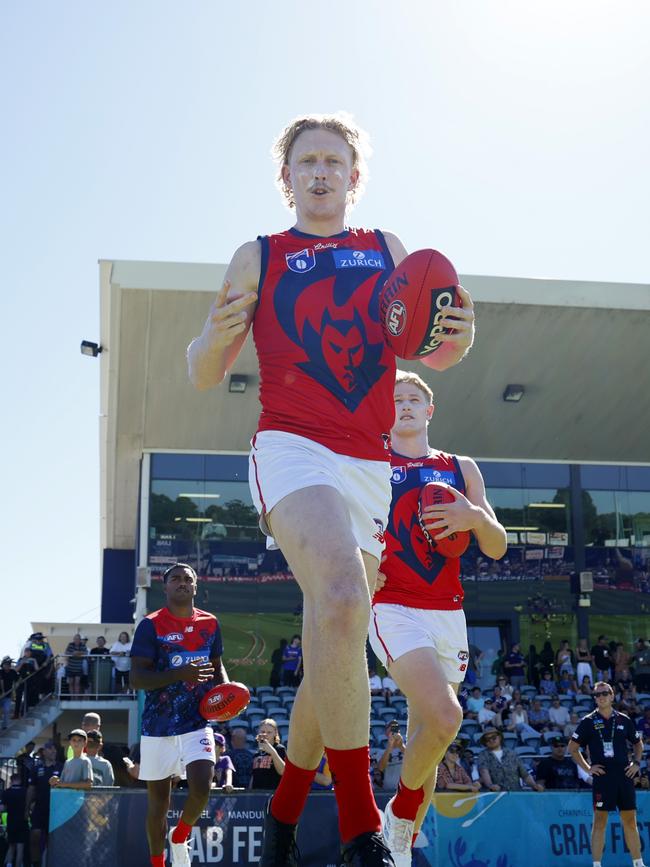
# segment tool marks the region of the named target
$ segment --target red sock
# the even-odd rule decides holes
[[[419,834],[419,832],[415,832],[412,837],[412,845],[411,843],[412,849],[415,845],[416,841]]]
[[[192,830],[192,826],[184,822],[181,817],[178,823],[172,834],[171,841],[173,843],[182,843],[187,840]]]
[[[295,765],[287,758],[285,762],[285,769],[278,786],[272,798],[270,810],[272,815],[280,822],[293,825],[297,823],[303,810],[316,773],[317,768],[311,770],[301,768]]]
[[[341,750],[326,748],[327,757],[334,784],[334,789],[338,807],[338,817],[341,841],[346,843],[360,834],[368,832],[379,832],[381,828],[381,818],[374,799],[369,772],[370,761],[368,745],[357,749]]]
[[[152,867],[165,867],[165,855],[164,853],[160,855],[152,855],[150,859]]]
[[[411,789],[405,786],[400,778],[395,797],[392,804],[392,810],[395,816],[402,819],[413,821],[416,817],[419,808],[424,798],[424,790],[422,786],[417,789]]]

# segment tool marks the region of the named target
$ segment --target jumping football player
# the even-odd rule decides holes
[[[394,354],[385,343],[379,318],[379,293],[387,275],[407,254],[401,242],[393,233],[346,227],[346,210],[360,194],[364,180],[364,133],[342,116],[310,116],[297,119],[286,128],[275,145],[281,192],[297,217],[293,228],[243,244],[235,253],[202,332],[188,347],[189,378],[199,390],[219,385],[234,362],[252,325],[260,366],[261,417],[251,450],[251,488],[263,531],[279,545],[304,594],[303,679],[292,710],[285,774],[267,809],[261,867],[283,867],[297,863],[296,826],[321,759],[323,743],[335,786],[344,864],[375,866],[393,864],[380,836],[381,823],[369,779],[369,694],[365,650],[371,593],[374,586],[390,502],[390,468],[386,443],[393,420]],[[471,297],[461,289],[462,308],[448,308],[441,325],[454,330],[442,337],[455,349],[440,367],[449,367],[461,360],[473,342],[474,320]]]

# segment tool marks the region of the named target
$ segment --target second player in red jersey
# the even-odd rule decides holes
[[[430,448],[427,429],[434,410],[432,389],[416,374],[398,370],[394,393],[396,416],[391,434],[392,500],[378,589],[373,598],[369,637],[374,651],[408,700],[408,736],[397,794],[388,802],[384,814],[384,835],[397,867],[411,867],[411,844],[423,821],[435,784],[437,767],[458,730],[463,714],[455,694],[465,675],[469,655],[458,557],[443,557],[436,543],[456,532],[472,531],[483,554],[498,560],[506,551],[506,534],[487,501],[481,472],[472,458],[455,456]],[[427,535],[419,524],[418,505],[421,487],[432,481],[448,485],[454,502],[424,507],[422,517]]]

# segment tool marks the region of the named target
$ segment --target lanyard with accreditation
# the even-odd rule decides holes
[[[603,746],[603,753],[605,758],[614,758],[613,738],[616,724],[617,711],[614,710],[608,721],[598,713],[594,718],[594,730],[598,732]],[[611,722],[610,738],[606,739],[603,733],[608,722]]]

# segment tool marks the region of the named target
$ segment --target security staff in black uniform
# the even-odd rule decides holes
[[[633,867],[643,867],[640,842],[636,819],[636,801],[634,778],[639,772],[643,748],[641,733],[637,731],[631,719],[627,715],[613,709],[614,692],[610,684],[600,681],[594,687],[596,709],[584,717],[579,723],[569,743],[569,752],[574,761],[587,773],[593,776],[592,790],[594,817],[591,839],[592,855],[594,867],[600,867],[609,812],[619,810],[624,832],[625,841],[633,859]],[[628,758],[628,743],[633,745],[634,760],[630,762]],[[581,748],[588,748],[590,764],[581,752]]]

